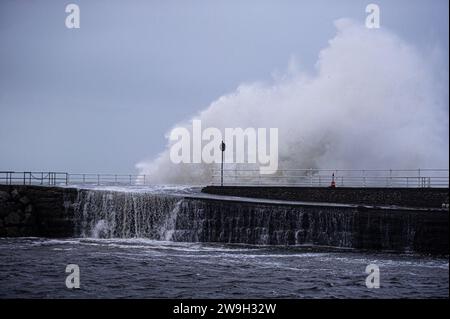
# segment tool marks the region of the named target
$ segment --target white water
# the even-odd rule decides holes
[[[180,197],[176,195],[168,195],[163,193],[143,192],[121,192],[106,190],[79,190],[77,199],[75,212],[76,226],[75,234],[82,237],[103,238],[146,238],[160,240],[170,240],[173,232],[175,220],[178,210]]]
[[[369,218],[359,212],[350,205],[272,205],[259,201],[236,202],[212,196],[182,195],[145,192],[121,192],[106,190],[79,190],[75,206],[75,237],[106,239],[137,239],[186,242],[214,242],[259,245],[310,245],[331,247],[377,249],[406,251],[423,249],[420,245],[423,240],[419,235],[415,237],[417,218],[411,218],[409,210],[397,217],[395,223],[385,215],[386,222],[379,222],[380,214],[375,214]],[[368,225],[369,220],[373,220],[373,225]],[[386,214],[399,213],[385,211]]]
[[[377,30],[369,29],[345,19],[336,21],[336,34],[319,54],[314,75],[302,71],[301,67],[292,63],[287,73],[274,79],[272,83],[248,83],[240,85],[235,92],[220,97],[207,108],[193,118],[202,120],[202,127],[217,127],[223,131],[225,127],[258,128],[278,127],[279,131],[279,168],[388,168],[449,167],[448,114],[448,59],[435,50],[430,53],[421,52],[384,28]],[[141,174],[149,175],[152,183],[175,183],[194,184],[211,182],[211,166],[206,164],[171,164],[169,157],[169,145],[157,158],[136,164]],[[190,128],[191,120],[175,125]]]

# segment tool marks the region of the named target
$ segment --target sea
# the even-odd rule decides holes
[[[378,253],[320,247],[276,246],[260,246],[228,244],[171,242],[136,238],[118,239],[81,238],[61,239],[31,238],[1,238],[0,243],[0,298],[296,298],[449,298],[449,257],[434,257],[412,254]],[[368,265],[376,265],[379,276],[379,288],[367,284],[370,273],[366,272]],[[77,265],[79,273],[79,288],[67,287],[67,280],[73,273],[68,265]]]

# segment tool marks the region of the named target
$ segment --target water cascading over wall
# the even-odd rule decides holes
[[[146,238],[160,240],[170,240],[177,212],[181,198],[174,196],[160,194],[125,192],[94,190],[80,190],[77,197],[74,217],[75,221],[75,235],[83,237],[110,238]]]
[[[172,238],[178,241],[216,242],[279,245],[315,245],[378,250],[411,251],[448,254],[448,211],[387,209],[352,206],[314,205],[287,205],[202,199],[191,199],[181,202],[179,209]]]
[[[163,240],[194,242],[212,242],[275,245],[301,245],[306,244],[365,249],[444,253],[448,254],[448,212],[437,210],[412,210],[371,208],[354,206],[306,205],[286,205],[201,198],[193,198],[162,194],[84,190],[80,190],[77,199],[75,217],[75,232],[77,236],[112,238],[131,238],[136,237]]]

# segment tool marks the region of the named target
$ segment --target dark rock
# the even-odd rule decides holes
[[[31,202],[30,201],[26,196],[24,196],[20,198],[19,201],[21,203],[24,205],[26,205]]]
[[[27,213],[31,213],[33,210],[33,208],[31,204],[28,204],[25,209],[24,212]]]
[[[10,196],[8,192],[4,191],[0,191],[0,202],[8,201],[10,198]]]
[[[10,185],[0,185],[0,190],[3,199],[6,193],[8,197],[7,201],[0,201],[0,218],[4,224],[0,226],[0,237],[9,236],[32,236],[55,237],[68,237],[74,234],[74,226],[72,218],[74,215],[74,207],[71,203],[75,202],[78,194],[78,190],[70,188],[32,186],[16,186],[12,189]],[[55,219],[55,223],[51,222]],[[59,222],[63,220],[66,222]]]
[[[11,213],[17,211],[18,207],[17,203],[11,202],[2,202],[0,208],[0,217],[5,217]]]
[[[20,196],[20,194],[18,190],[16,189],[14,189],[11,193],[11,197],[14,199],[18,199]]]
[[[21,217],[20,219],[20,214],[16,212],[13,212],[4,218],[5,225],[16,225],[20,223]]]
[[[9,237],[17,237],[21,235],[18,227],[7,227],[5,228],[6,232],[6,236]]]
[[[24,214],[24,218],[23,222],[27,225],[31,226],[35,225],[36,221],[35,215],[34,217],[31,213],[26,213]]]

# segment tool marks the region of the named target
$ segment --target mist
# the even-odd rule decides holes
[[[193,118],[201,120],[203,127],[214,127],[223,130],[230,127],[279,128],[279,169],[294,168],[335,169],[392,169],[447,168],[449,164],[448,81],[448,66],[445,56],[439,48],[431,48],[426,52],[420,51],[387,29],[369,29],[348,19],[335,20],[336,33],[325,48],[319,52],[314,72],[307,72],[300,59],[292,58],[284,72],[274,71],[272,82],[241,83],[235,91],[220,97],[214,101],[204,110],[174,127],[185,127],[190,130]],[[199,184],[211,181],[211,170],[218,164],[172,164],[169,157],[170,141],[167,146],[156,158],[139,162],[136,166],[140,174],[147,174],[152,183],[183,184]],[[293,41],[303,41],[294,37]]]

